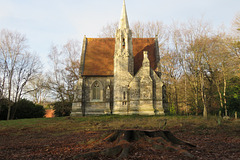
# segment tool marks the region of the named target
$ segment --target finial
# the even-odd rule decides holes
[[[150,66],[150,62],[148,58],[148,51],[143,51],[143,59],[142,66],[145,67],[149,67]]]
[[[123,0],[123,6],[122,10],[121,17],[119,24],[119,29],[124,29],[129,28],[128,20],[127,15],[126,7],[125,0]]]
[[[148,51],[143,51],[144,58],[147,58],[148,56]]]

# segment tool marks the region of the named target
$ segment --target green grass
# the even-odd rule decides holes
[[[145,116],[133,115],[129,116],[109,115],[104,115],[102,116],[97,116],[75,117],[67,117],[45,118],[25,119],[4,121],[0,121],[0,132],[7,132],[10,134],[24,134],[27,132],[39,133],[43,132],[51,134],[59,135],[77,132],[82,131],[101,131],[117,129],[135,128],[136,129],[154,129],[177,130],[183,132],[188,132],[189,130],[193,130],[196,132],[201,130],[212,129],[212,128],[226,131],[231,129],[240,128],[240,124],[239,121],[230,120],[226,121],[222,120],[219,126],[218,117],[210,116],[207,120],[200,116]],[[168,122],[166,126],[164,126],[164,122]]]

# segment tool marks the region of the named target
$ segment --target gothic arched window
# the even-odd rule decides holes
[[[93,95],[92,99],[95,100],[100,100],[100,86],[99,82],[96,81],[93,85],[92,92],[93,90]]]
[[[123,92],[123,99],[126,100],[126,92]]]
[[[122,43],[123,48],[125,48],[125,38],[123,38]]]

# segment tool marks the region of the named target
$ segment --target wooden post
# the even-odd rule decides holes
[[[237,110],[235,113],[235,119],[237,119]]]

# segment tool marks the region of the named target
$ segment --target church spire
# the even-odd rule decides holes
[[[123,0],[123,5],[121,17],[119,25],[119,29],[124,29],[129,28],[128,20],[127,16],[126,7],[125,0]]]

